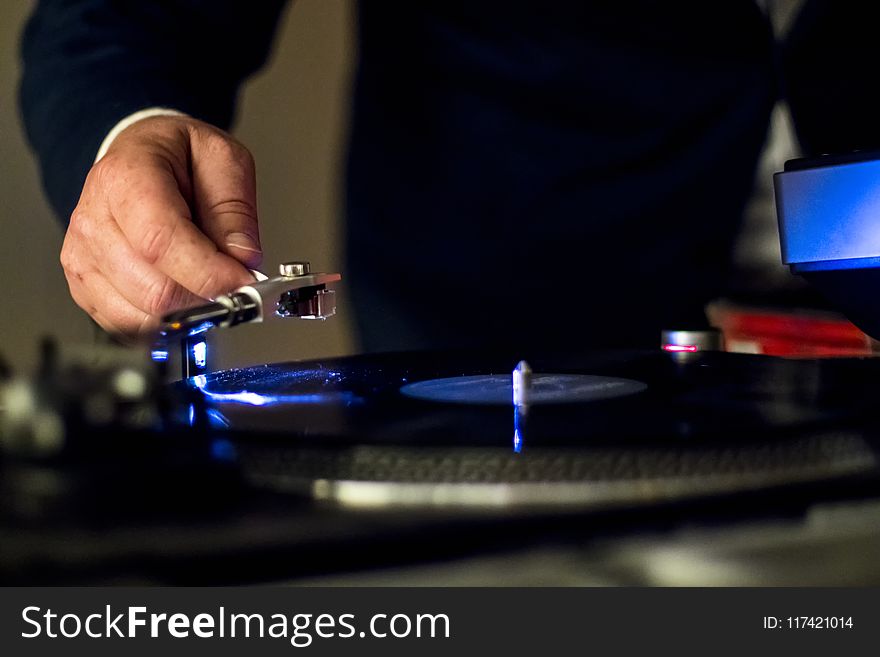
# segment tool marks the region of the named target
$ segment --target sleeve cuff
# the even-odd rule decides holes
[[[120,133],[132,125],[144,119],[159,116],[188,116],[184,113],[170,108],[155,107],[151,107],[132,113],[121,120],[111,129],[102,142],[95,158],[95,163],[102,159],[113,142]]]

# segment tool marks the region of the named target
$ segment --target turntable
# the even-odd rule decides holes
[[[873,425],[874,393],[869,387],[853,392],[843,382],[854,376],[865,380],[877,373],[875,362],[795,361],[717,352],[672,353],[652,352],[547,355],[531,354],[522,364],[505,354],[400,353],[270,365],[200,375],[177,386],[204,393],[211,421],[232,435],[246,476],[258,485],[354,507],[453,507],[465,509],[568,507],[645,504],[830,480],[873,472],[877,459],[864,429]],[[532,369],[528,402],[515,403],[515,379],[524,366]]]
[[[201,309],[176,314],[165,321],[165,335],[184,335],[184,379],[175,386],[179,393],[202,395],[210,424],[230,437],[246,478],[255,485],[349,507],[366,508],[447,507],[466,510],[493,509],[587,508],[632,504],[643,505],[836,479],[874,471],[875,455],[862,429],[872,423],[873,394],[869,388],[852,389],[852,380],[872,376],[874,362],[784,360],[723,353],[721,336],[713,330],[663,332],[656,352],[513,354],[480,352],[398,353],[268,365],[208,373],[206,360],[191,357],[202,352],[206,318],[222,317],[207,328],[248,320],[239,309],[249,304],[266,317],[325,316],[306,300],[311,291],[325,298],[338,275],[311,275],[308,264],[281,265],[280,278],[257,283]],[[305,311],[291,314],[289,299],[294,292]]]
[[[306,263],[286,263],[278,273],[205,305],[169,316],[148,360],[131,356],[61,359],[49,349],[35,379],[5,384],[0,487],[0,576],[5,582],[113,582],[216,583],[292,579],[515,550],[549,541],[565,544],[679,527],[682,521],[716,523],[804,513],[818,503],[875,497],[878,491],[878,421],[876,410],[880,362],[872,358],[790,359],[727,353],[713,331],[668,331],[651,351],[533,353],[457,352],[385,353],[210,371],[207,343],[214,328],[292,317],[321,320],[336,312],[331,289],[339,274],[313,274]]]

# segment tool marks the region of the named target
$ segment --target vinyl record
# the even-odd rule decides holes
[[[874,394],[856,384],[878,372],[874,361],[801,361],[719,353],[672,355],[657,351],[563,355],[494,355],[465,353],[398,353],[278,364],[217,372],[180,383],[203,391],[212,423],[228,432],[250,479],[260,484],[356,506],[418,505],[471,507],[636,504],[817,481],[863,473],[877,466],[869,432]],[[511,371],[524,356],[534,371],[536,396],[526,408],[509,404]]]

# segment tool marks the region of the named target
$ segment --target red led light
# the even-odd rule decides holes
[[[698,351],[697,345],[683,345],[669,344],[665,344],[661,347],[664,351],[672,353],[693,353]]]

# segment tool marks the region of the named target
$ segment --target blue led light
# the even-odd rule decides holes
[[[200,369],[204,369],[207,364],[207,343],[204,341],[195,342],[191,347],[191,353],[195,366]]]
[[[155,349],[151,351],[151,359],[156,362],[163,362],[167,361],[168,357],[168,351],[163,349]]]

